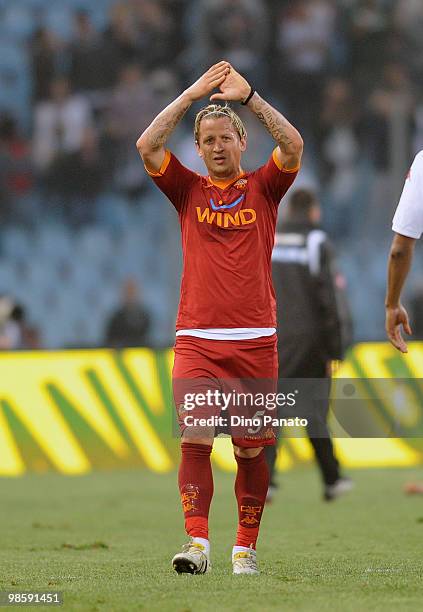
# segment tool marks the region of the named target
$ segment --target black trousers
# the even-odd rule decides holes
[[[321,349],[321,344],[318,339],[309,334],[304,334],[290,337],[283,340],[278,347],[279,359],[279,389],[285,388],[284,379],[315,379],[321,401],[311,403],[307,410],[310,417],[307,431],[324,484],[331,485],[340,477],[339,463],[335,455],[330,433],[327,424],[327,416],[329,407],[330,379],[327,372],[327,360]],[[275,465],[277,454],[277,445],[264,447],[270,474],[270,484],[275,486]],[[308,380],[306,386],[307,390],[313,386],[312,381]],[[278,441],[281,432],[277,432]]]

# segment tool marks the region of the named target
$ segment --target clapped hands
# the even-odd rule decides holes
[[[200,99],[210,94],[217,87],[220,91],[210,96],[211,101],[223,100],[224,101],[234,101],[243,102],[250,94],[251,88],[246,79],[231,66],[229,62],[223,60],[210,68],[196,81],[185,91],[192,102]]]

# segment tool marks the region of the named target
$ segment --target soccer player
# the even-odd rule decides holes
[[[403,353],[408,353],[407,345],[401,333],[401,327],[409,336],[412,332],[407,311],[401,303],[401,293],[410,269],[416,240],[420,238],[423,232],[423,151],[419,151],[415,158],[406,179],[402,194],[394,216],[392,228],[395,234],[390,251],[388,266],[388,278],[385,304],[386,314],[386,333],[393,346]],[[406,493],[418,493],[423,494],[423,483],[411,483],[405,486]]]
[[[189,543],[171,561],[177,573],[202,574],[210,569],[210,552],[208,530],[208,515],[213,492],[213,481],[210,459],[215,431],[213,427],[203,428],[187,427],[177,385],[179,380],[277,379],[276,316],[275,299],[271,278],[271,257],[279,202],[294,180],[300,167],[303,144],[300,134],[281,114],[262,98],[228,62],[222,61],[214,65],[157,116],[136,142],[148,173],[178,211],[182,234],[183,270],[176,336],[173,376],[174,393],[182,436],[182,455],[178,480]],[[268,471],[263,451],[265,445],[274,444],[274,433],[268,431],[261,435],[244,435],[232,438],[237,468],[235,487],[239,522],[232,557],[234,574],[257,574],[256,543],[268,486]],[[276,143],[276,147],[266,164],[251,173],[241,168],[241,157],[247,146],[247,135],[241,119],[228,105],[214,104],[219,100],[237,102],[245,105],[261,121]],[[209,95],[219,88],[210,98],[211,103],[197,113],[194,128],[195,146],[207,169],[209,176],[201,176],[184,167],[165,145],[169,137],[192,103]],[[212,406],[209,414],[217,414]]]

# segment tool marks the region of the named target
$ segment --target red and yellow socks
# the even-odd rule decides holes
[[[269,483],[269,473],[263,450],[256,457],[250,458],[246,458],[235,455],[238,468],[235,484],[235,491],[238,507],[238,513],[239,521],[235,546],[249,548],[251,544],[255,550],[258,536],[261,518]]]
[[[188,535],[192,537],[208,549],[208,519],[210,506],[213,493],[213,480],[210,457],[213,446],[183,442],[181,446],[182,452],[182,458],[179,470],[178,482],[185,519],[185,528]],[[235,484],[235,491],[238,507],[238,526],[235,546],[237,550],[247,549],[251,546],[255,549],[258,536],[261,518],[269,483],[269,473],[263,450],[256,457],[246,458],[235,455],[238,469]]]
[[[185,527],[187,534],[195,538],[202,538],[208,541],[208,519],[210,506],[213,493],[213,479],[211,467],[210,457],[212,449],[211,445],[188,443],[181,443],[182,457],[179,472],[178,481],[182,505],[185,518]]]

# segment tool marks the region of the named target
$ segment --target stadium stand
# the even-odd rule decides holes
[[[332,3],[328,0],[272,1],[237,0],[236,11],[228,0],[162,0],[131,0],[118,2],[111,0],[0,0],[0,119],[11,116],[17,123],[19,136],[31,149],[34,126],[34,114],[41,96],[49,100],[49,86],[56,77],[72,76],[72,51],[81,9],[86,18],[78,34],[87,49],[93,49],[109,71],[97,90],[75,92],[91,106],[93,129],[71,150],[57,140],[52,168],[25,170],[36,174],[31,189],[15,189],[6,170],[0,172],[0,292],[9,294],[25,306],[29,319],[40,329],[43,347],[101,345],[106,319],[116,305],[121,284],[129,274],[142,285],[144,298],[152,314],[152,342],[156,345],[171,344],[180,266],[179,233],[174,213],[156,190],[144,180],[142,168],[127,151],[128,134],[119,131],[110,109],[111,100],[129,105],[142,97],[146,109],[140,113],[139,132],[148,119],[150,95],[157,107],[163,105],[196,76],[202,65],[213,62],[223,49],[229,60],[242,67],[270,99],[274,99],[288,114],[293,95],[302,98],[302,111],[298,118],[306,142],[304,166],[297,184],[318,187],[324,209],[324,224],[336,245],[348,283],[355,323],[356,340],[383,339],[383,301],[386,251],[390,236],[390,217],[409,162],[423,141],[421,63],[407,63],[408,52],[422,45],[414,27],[423,16],[419,3],[403,12],[401,0],[366,3],[358,1]],[[71,177],[82,168],[105,170],[89,188],[58,194],[51,188],[53,177]],[[176,135],[172,147],[186,164],[195,165],[191,143],[191,113]],[[248,153],[251,165],[267,158],[270,145],[246,118],[255,144]],[[1,135],[0,164],[20,176],[14,147]],[[202,31],[217,14],[231,23],[216,36],[202,37]],[[310,30],[324,42],[317,55],[310,57],[304,43]],[[133,94],[127,72],[135,63],[140,69],[139,91]],[[305,87],[319,81],[319,92],[311,101]],[[251,30],[256,20],[263,20],[263,30],[252,37]],[[404,153],[400,158],[393,152],[393,137]],[[283,38],[287,23],[297,40]],[[387,177],[393,178],[392,188],[383,190]],[[418,260],[412,274],[416,279],[421,272]],[[372,62],[367,61],[365,49],[372,49]],[[386,146],[382,152],[374,148],[382,140]]]

